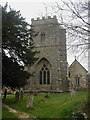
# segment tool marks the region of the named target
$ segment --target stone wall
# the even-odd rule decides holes
[[[70,82],[71,82],[74,88],[81,89],[87,88],[87,70],[76,60],[70,65],[69,70],[70,78]],[[76,78],[79,78],[79,85],[76,85]]]

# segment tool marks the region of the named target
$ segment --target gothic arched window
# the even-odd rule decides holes
[[[50,72],[46,65],[44,64],[40,71],[40,84],[50,84]]]

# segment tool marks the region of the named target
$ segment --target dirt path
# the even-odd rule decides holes
[[[16,114],[19,118],[31,118],[28,116],[29,115],[23,112],[18,112],[14,109],[10,108],[8,105],[4,104],[1,105],[9,110],[9,112]]]

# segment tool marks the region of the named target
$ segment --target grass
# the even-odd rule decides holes
[[[8,95],[7,98],[6,104],[7,104],[18,111],[19,112],[23,112],[27,113],[30,117],[35,118],[33,117],[40,118],[71,118],[72,112],[81,111],[82,111],[85,106],[85,104],[87,100],[86,97],[87,99],[87,93],[85,92],[77,92],[77,96],[72,98],[71,99],[70,93],[58,94],[51,94],[50,93],[49,98],[44,98],[45,94],[39,94],[39,95],[34,97],[34,107],[31,109],[26,107],[27,103],[27,99],[33,95],[25,95],[23,99],[23,100],[19,101],[21,102],[15,103],[14,99],[14,95]]]
[[[19,117],[14,114],[10,112],[9,111],[8,109],[3,107],[2,110],[2,117],[3,119],[8,118],[17,118]]]

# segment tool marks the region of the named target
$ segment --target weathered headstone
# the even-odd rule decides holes
[[[31,97],[27,99],[27,108],[33,108],[33,101],[34,101],[33,97]]]
[[[73,89],[72,88],[70,92],[71,96],[71,97],[75,97],[76,95],[76,91]]]
[[[20,92],[16,91],[15,96],[15,101],[18,102],[19,100],[19,93]]]
[[[20,90],[20,94],[19,92],[20,96],[19,96],[21,100],[23,98],[23,94],[24,94],[23,90]]]

